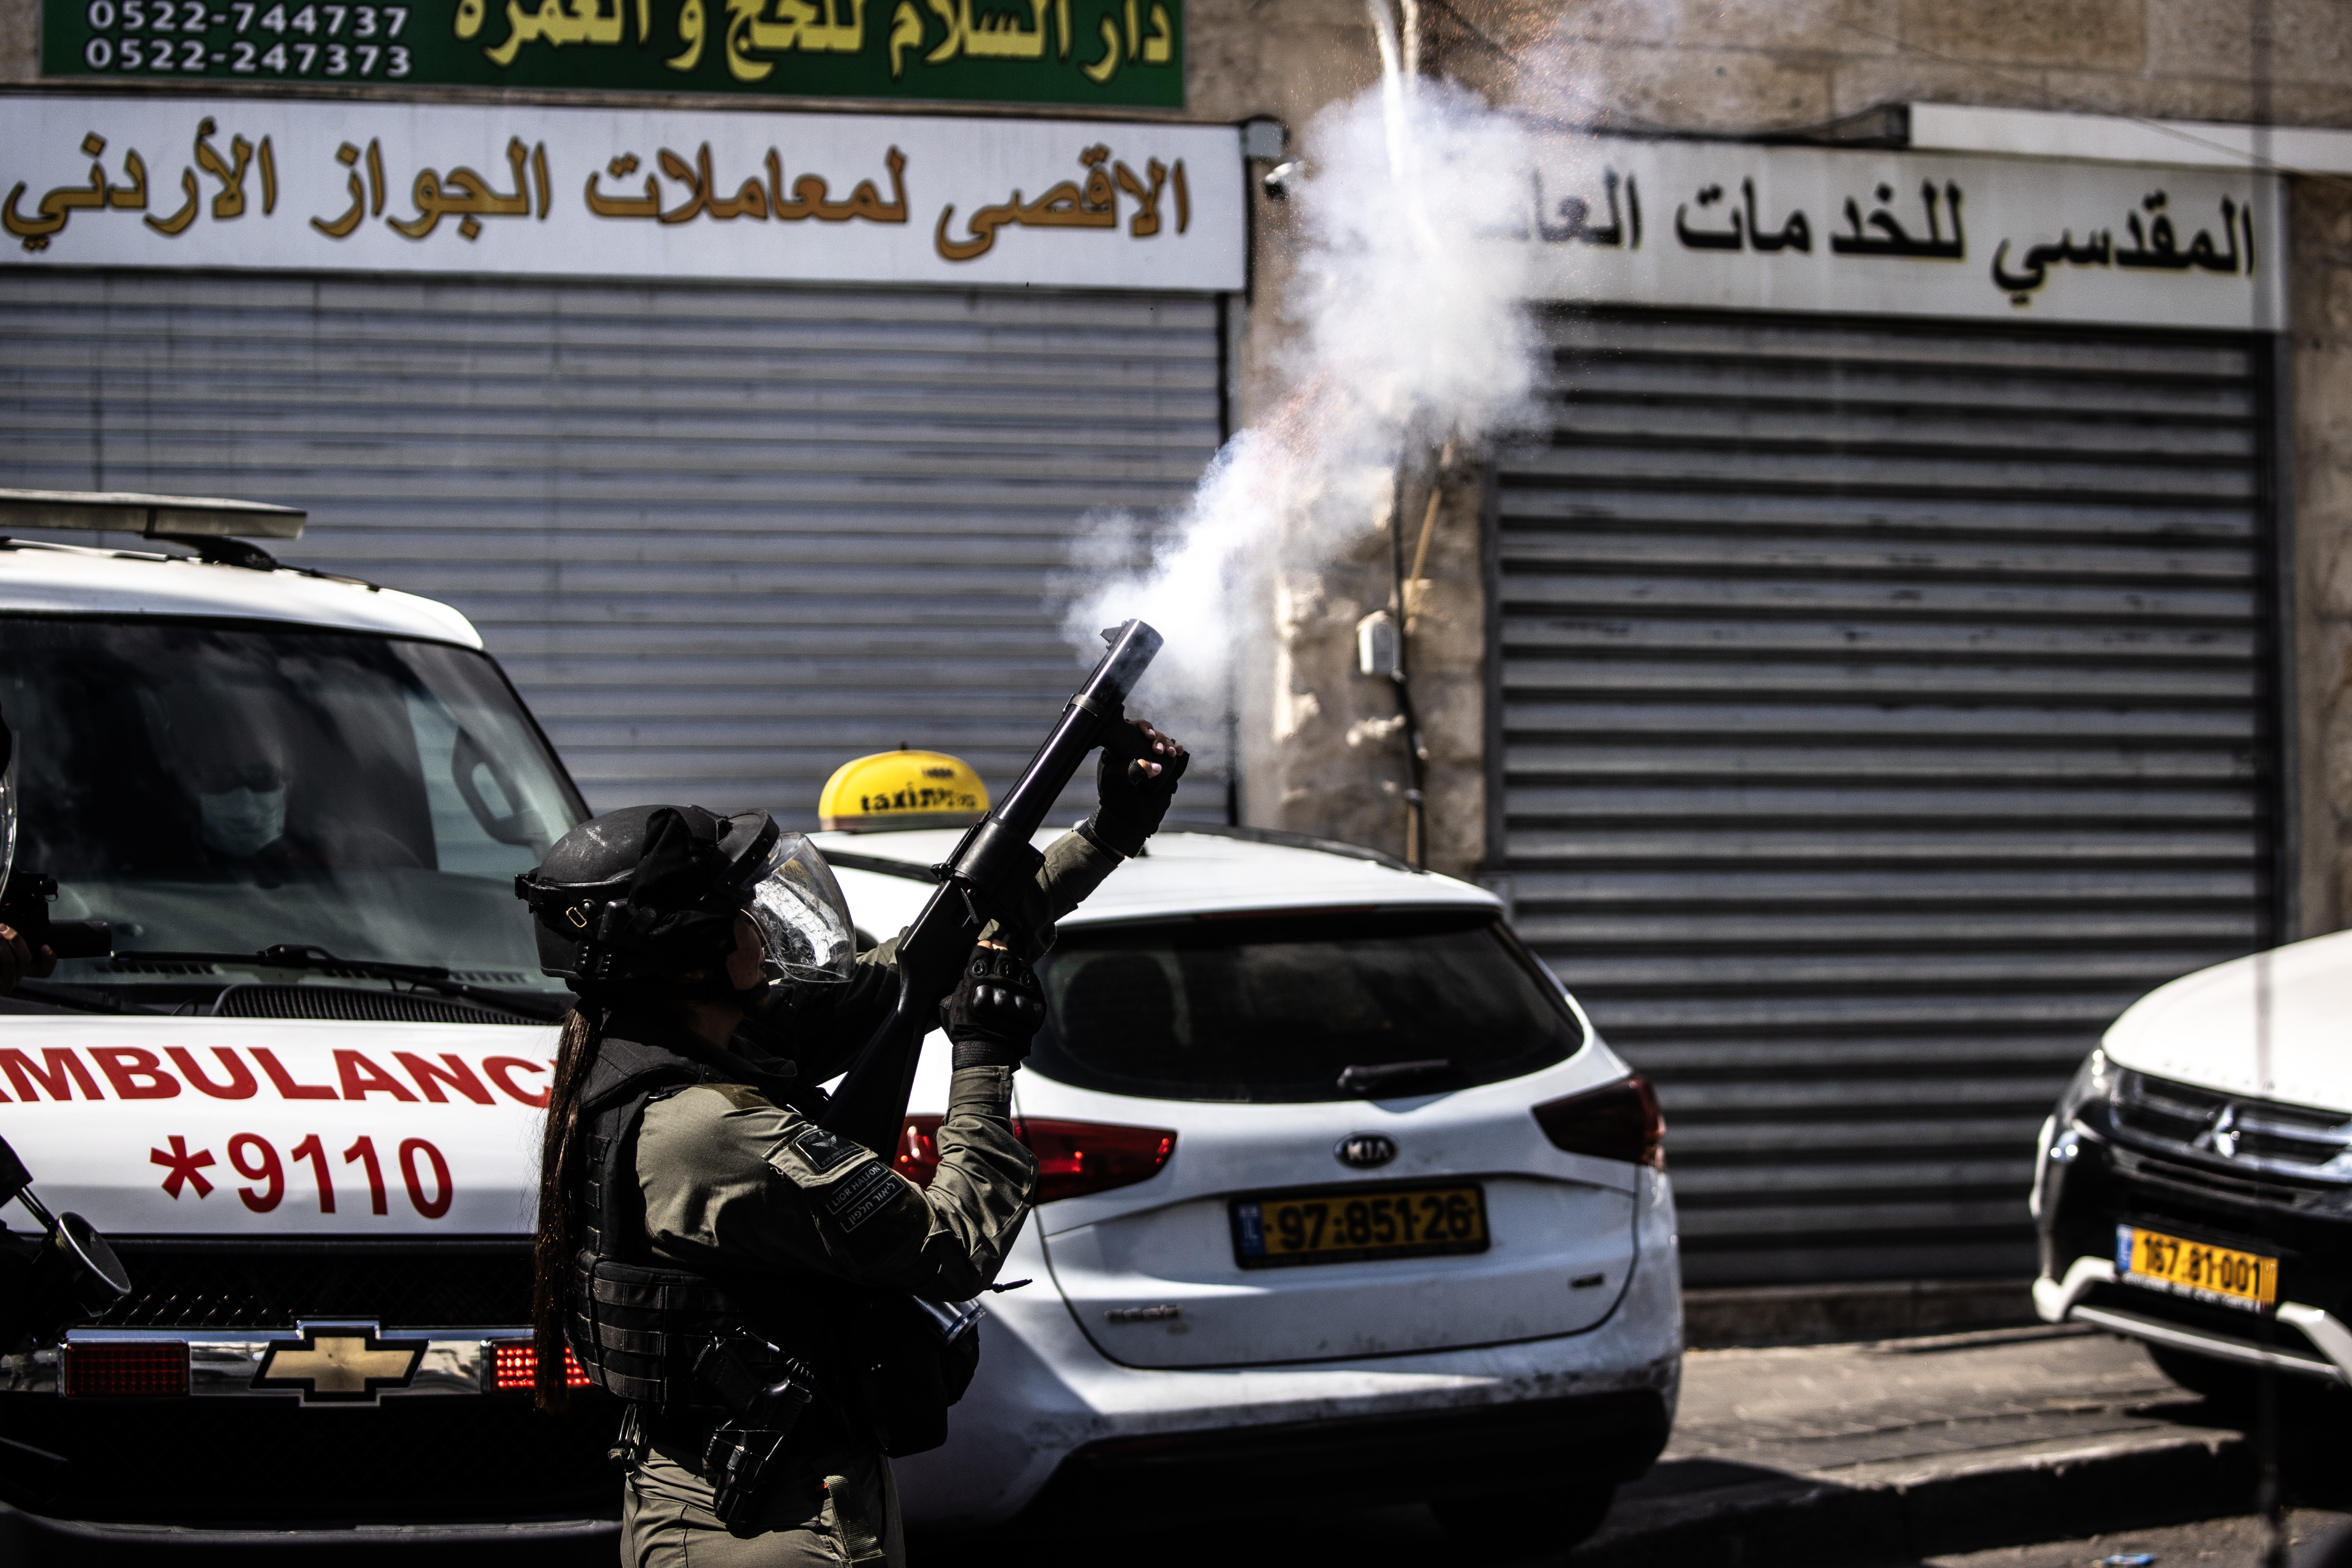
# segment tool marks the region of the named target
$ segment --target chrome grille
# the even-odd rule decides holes
[[[398,1329],[511,1327],[530,1321],[530,1257],[527,1240],[510,1244],[455,1247],[343,1247],[199,1248],[140,1242],[127,1243],[120,1249],[133,1289],[93,1324],[104,1328],[289,1328],[305,1317],[364,1317]]]
[[[2197,1198],[2223,1197],[2296,1211],[2329,1212],[2329,1199],[2341,1194],[2342,1184],[2265,1171],[2233,1170],[2218,1163],[2193,1165],[2120,1147],[2116,1153],[2116,1167],[2124,1175]]]
[[[2110,1106],[2116,1131],[2126,1141],[2163,1154],[2186,1155],[2193,1161],[2305,1184],[2352,1184],[2352,1118],[2343,1113],[2241,1097],[2126,1070],[2121,1073]]]

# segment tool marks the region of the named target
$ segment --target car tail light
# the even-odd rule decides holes
[[[1015,1119],[1015,1130],[1039,1160],[1039,1203],[1106,1191],[1144,1181],[1158,1173],[1173,1152],[1177,1133],[1169,1130],[1043,1119]]]
[[[1533,1114],[1549,1141],[1565,1152],[1664,1169],[1664,1125],[1652,1085],[1637,1073],[1608,1086],[1534,1106]]]
[[[906,1118],[893,1164],[897,1172],[919,1187],[928,1187],[939,1166],[940,1159],[936,1134],[944,1118],[935,1115],[910,1115]]]
[[[1161,1170],[1173,1152],[1177,1134],[1171,1130],[1029,1118],[1014,1120],[1015,1132],[1036,1156],[1039,1163],[1038,1203],[1111,1190],[1147,1180]],[[907,1117],[894,1163],[896,1170],[919,1186],[928,1186],[940,1163],[936,1134],[944,1118],[926,1115]]]
[[[534,1388],[538,1361],[533,1342],[526,1340],[491,1342],[493,1386],[498,1392],[529,1391]],[[592,1383],[569,1348],[564,1351],[565,1387],[581,1388],[591,1386]]]
[[[186,1342],[139,1342],[69,1343],[64,1348],[62,1394],[68,1398],[109,1398],[182,1396],[190,1393],[189,1350]]]

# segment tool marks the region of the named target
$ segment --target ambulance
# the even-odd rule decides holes
[[[0,1000],[0,1129],[50,1213],[78,1212],[114,1244],[132,1289],[64,1343],[9,1353],[0,1384],[0,1555],[67,1554],[99,1539],[179,1534],[217,1544],[301,1526],[394,1530],[404,1540],[472,1520],[537,1520],[555,1534],[607,1535],[617,1486],[605,1460],[618,1410],[591,1396],[557,1422],[530,1409],[529,1267],[539,1128],[565,991],[543,975],[511,879],[588,811],[576,786],[468,621],[444,604],[276,563],[266,547],[299,535],[299,511],[204,498],[0,492],[0,529],[142,536],[135,549],[0,540],[0,712],[14,733],[15,872],[55,879],[54,921],[105,922],[110,954],[68,960]],[[1,1214],[21,1255],[35,1222],[15,1205]]]
[[[0,500],[15,528],[95,527],[143,535],[152,549],[0,541],[0,710],[15,731],[19,869],[55,879],[54,920],[105,921],[110,948],[0,996],[0,1125],[47,1211],[79,1213],[115,1245],[130,1292],[57,1342],[0,1351],[0,1557],[120,1542],[549,1542],[610,1551],[620,1481],[606,1459],[620,1412],[590,1389],[558,1420],[532,1411],[529,1262],[541,1119],[565,992],[542,975],[513,880],[587,811],[556,755],[464,617],[438,603],[277,564],[263,545],[297,535],[299,516],[243,503],[16,493]],[[1470,1544],[1566,1548],[1664,1446],[1680,1383],[1681,1311],[1673,1200],[1655,1098],[1515,934],[1492,894],[1360,847],[1245,828],[1170,826],[1066,921],[1041,971],[1050,1017],[1015,1088],[1019,1131],[1040,1159],[1039,1204],[985,1304],[980,1371],[941,1447],[898,1466],[909,1526],[981,1530],[1045,1516],[1110,1525],[1240,1503],[1424,1500]],[[913,920],[986,787],[956,758],[908,750],[845,765],[820,803],[824,850],[868,943]],[[949,1055],[936,1038],[926,1050],[893,1163],[919,1184],[937,1169]]]

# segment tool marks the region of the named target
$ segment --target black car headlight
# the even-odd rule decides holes
[[[2106,1102],[2115,1091],[2121,1072],[2101,1049],[2093,1050],[2078,1068],[2041,1129],[2029,1208],[2034,1218],[2041,1219],[2053,1169],[2071,1164],[2080,1152],[2082,1136],[2088,1131],[2082,1119],[2086,1109]]]

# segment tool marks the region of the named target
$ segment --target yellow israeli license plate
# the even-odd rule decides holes
[[[1490,1245],[1482,1187],[1475,1183],[1366,1191],[1360,1188],[1234,1200],[1230,1209],[1236,1261],[1244,1269],[1482,1252]]]
[[[2277,1258],[2202,1244],[2126,1225],[2117,1225],[2116,1259],[2119,1278],[2128,1282],[2219,1303],[2259,1310],[2273,1305],[2276,1297]]]

